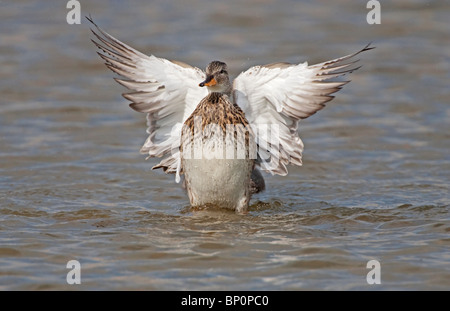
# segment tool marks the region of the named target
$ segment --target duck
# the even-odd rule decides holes
[[[251,184],[252,171],[255,170],[256,150],[254,135],[242,109],[230,100],[232,88],[228,74],[227,65],[220,61],[213,61],[206,67],[206,79],[198,85],[208,88],[208,95],[202,99],[183,125],[180,148],[181,156],[181,165],[185,179],[185,186],[192,206],[200,206],[213,205],[236,210],[239,214],[247,211],[251,195],[264,189],[264,181],[254,179]]]
[[[349,82],[335,79],[353,72],[362,66],[355,65],[359,60],[354,57],[373,48],[370,43],[354,53],[310,66],[307,62],[296,64],[281,62],[252,67],[244,71],[231,81],[226,63],[218,60],[209,63],[204,71],[183,62],[144,54],[117,39],[99,27],[91,18],[86,17],[93,26],[91,30],[95,37],[92,41],[99,50],[98,54],[105,62],[106,66],[121,77],[113,79],[131,91],[122,95],[131,102],[129,106],[137,112],[146,113],[148,137],[139,151],[148,158],[161,158],[160,162],[151,169],[161,169],[168,174],[174,174],[177,183],[183,182],[192,207],[215,206],[232,210],[240,214],[247,214],[251,196],[266,189],[262,172],[284,176],[288,174],[287,165],[302,166],[302,156],[304,145],[298,133],[298,125],[301,120],[307,118],[324,108],[326,104],[334,98],[333,94]]]

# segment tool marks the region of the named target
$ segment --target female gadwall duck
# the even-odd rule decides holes
[[[358,52],[339,58],[314,65],[281,63],[253,67],[242,73],[231,84],[226,64],[218,61],[211,62],[204,71],[181,62],[145,55],[116,39],[98,27],[92,20],[88,18],[95,27],[92,31],[99,41],[92,40],[102,52],[98,53],[105,61],[107,67],[127,79],[114,79],[134,92],[122,94],[125,98],[131,101],[130,107],[139,112],[147,113],[148,137],[140,152],[149,156],[164,158],[153,169],[162,168],[164,172],[176,174],[176,182],[180,182],[180,176],[184,175],[187,192],[192,206],[213,205],[232,209],[239,213],[246,213],[251,195],[264,189],[264,180],[258,169],[274,174],[284,175],[288,173],[286,166],[290,164],[301,166],[303,146],[297,130],[299,120],[307,118],[324,107],[326,103],[335,97],[330,95],[341,89],[348,81],[328,81],[360,68],[351,66],[359,60],[351,60],[358,54],[373,48],[368,45]]]

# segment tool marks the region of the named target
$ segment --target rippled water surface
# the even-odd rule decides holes
[[[366,3],[351,1],[216,1],[182,1],[163,1],[95,1],[96,5],[81,0],[82,15],[91,14],[100,25],[118,38],[146,53],[183,61],[202,68],[215,58],[226,61],[233,76],[252,65],[282,61],[315,63],[348,54],[371,42],[378,48],[360,56],[363,67],[351,76],[352,80],[323,111],[301,122],[300,130],[305,146],[303,168],[291,167],[287,177],[266,176],[267,191],[253,197],[249,214],[242,216],[223,210],[192,210],[184,192],[171,175],[149,170],[156,160],[145,161],[139,150],[146,137],[145,116],[132,111],[120,94],[125,90],[111,79],[115,77],[101,62],[92,43],[88,24],[67,25],[65,1],[57,5],[42,1],[10,1],[1,5],[0,25],[0,289],[52,290],[61,289],[237,290],[376,289],[450,289],[449,185],[450,169],[450,42],[448,18],[450,7],[445,1],[398,1],[381,6],[381,25],[368,25]],[[68,285],[66,263],[73,259],[81,261],[82,285]],[[381,285],[368,285],[366,264],[373,258],[381,263]]]

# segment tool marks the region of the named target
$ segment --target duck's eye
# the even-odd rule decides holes
[[[220,74],[222,74],[227,73],[223,68],[220,72]]]

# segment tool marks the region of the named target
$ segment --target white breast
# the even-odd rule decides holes
[[[254,160],[245,157],[238,158],[237,152],[234,156],[227,155],[226,150],[217,140],[213,141],[204,139],[201,144],[196,144],[189,146],[184,146],[185,149],[192,147],[193,152],[189,155],[198,155],[194,157],[182,157],[182,166],[185,177],[187,190],[190,200],[192,206],[199,206],[207,204],[212,204],[226,208],[235,209],[239,212],[243,212],[247,209],[250,198],[249,188],[250,178]]]

